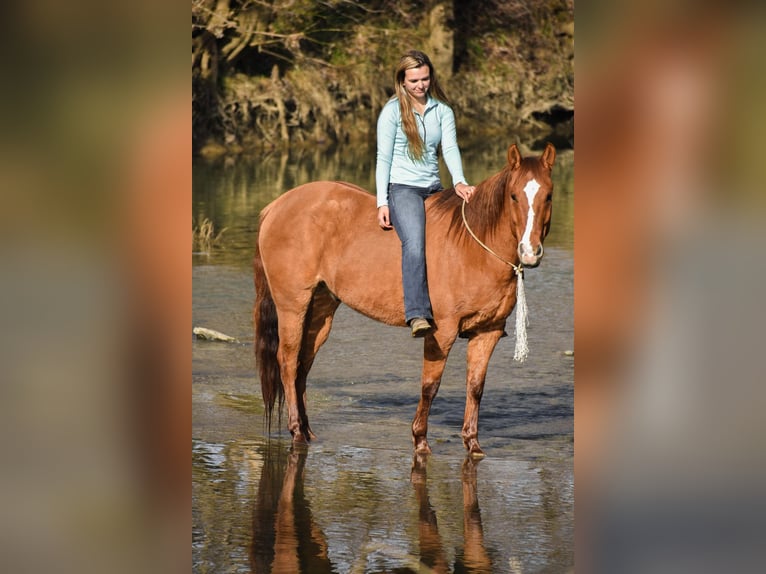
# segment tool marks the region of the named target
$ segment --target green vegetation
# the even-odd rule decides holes
[[[213,247],[219,244],[222,235],[226,229],[226,227],[216,234],[214,230],[214,223],[208,218],[204,218],[192,229],[192,250],[198,252],[206,254],[210,254]]]
[[[230,152],[290,145],[368,142],[372,139],[379,110],[392,92],[392,70],[402,52],[413,47],[429,53],[458,114],[458,127],[463,137],[524,131],[540,137],[553,130],[554,124],[566,123],[563,137],[571,139],[571,119],[573,111],[573,0],[402,0],[192,0],[192,41],[193,140],[196,153]]]

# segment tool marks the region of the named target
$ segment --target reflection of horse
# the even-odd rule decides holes
[[[253,541],[251,549],[251,561],[254,573],[291,574],[306,572],[318,574],[335,572],[327,554],[327,543],[324,535],[313,519],[309,504],[304,495],[303,474],[307,452],[292,451],[287,455],[287,461],[277,447],[270,447],[264,460],[253,520]]]
[[[395,234],[381,230],[376,223],[374,196],[350,184],[338,182],[312,182],[285,193],[263,210],[254,265],[256,296],[254,312],[256,356],[258,360],[263,397],[270,422],[275,402],[287,402],[288,426],[295,442],[307,442],[313,437],[306,412],[306,380],[318,350],[328,338],[334,313],[341,302],[369,317],[391,325],[404,326],[400,244]],[[450,349],[458,336],[467,338],[467,395],[462,434],[464,445],[471,455],[483,456],[478,440],[478,412],[490,356],[504,332],[505,323],[516,303],[517,277],[511,264],[535,267],[543,256],[542,243],[550,228],[552,190],[551,171],[556,152],[549,143],[540,158],[522,158],[515,144],[509,148],[506,167],[477,186],[473,199],[461,209],[461,199],[451,191],[433,195],[427,202],[426,242],[429,286],[436,328],[425,337],[421,396],[411,429],[416,453],[428,453],[427,420],[432,401],[436,395]],[[491,257],[475,238],[495,249],[499,257]]]
[[[319,574],[337,572],[329,558],[327,538],[315,521],[304,488],[305,447],[285,453],[279,445],[270,446],[265,453],[253,515],[253,537],[250,553],[252,571],[256,574],[298,574],[302,573]],[[484,574],[493,572],[492,560],[484,545],[484,535],[477,494],[477,461],[467,456],[461,471],[463,512],[463,547],[455,553],[454,572]],[[418,538],[421,565],[426,566],[429,572],[446,573],[451,571],[442,539],[438,530],[436,514],[430,502],[428,490],[426,456],[415,453],[412,466],[411,479],[418,507]],[[401,567],[396,572],[415,573],[411,568]]]
[[[463,572],[489,574],[493,572],[492,561],[484,545],[484,535],[477,493],[477,461],[468,456],[462,465],[463,517],[463,550],[456,555],[455,572]],[[442,542],[437,525],[436,514],[431,505],[428,494],[426,464],[421,455],[415,454],[411,478],[419,505],[420,562],[427,567],[429,572],[442,573],[450,572]]]

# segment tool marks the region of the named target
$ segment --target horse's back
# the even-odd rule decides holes
[[[398,321],[401,294],[393,298],[382,294],[401,289],[400,246],[395,232],[382,230],[378,225],[375,196],[359,187],[345,182],[318,181],[305,184],[288,191],[268,205],[262,212],[258,241],[259,253],[273,290],[281,290],[286,298],[294,297],[311,290],[320,282],[324,283],[337,297],[356,310],[386,322]]]
[[[261,212],[258,241],[261,251],[276,250],[283,252],[293,244],[316,245],[345,235],[344,229],[365,219],[365,215],[374,216],[374,197],[360,188],[344,182],[317,181],[301,185],[286,192],[272,202]]]
[[[261,213],[261,219],[263,223],[269,218],[289,218],[294,221],[301,216],[302,212],[317,210],[328,211],[336,208],[351,209],[368,209],[374,207],[375,197],[360,187],[350,183],[339,181],[315,181],[298,186],[284,193],[265,207]]]
[[[344,182],[318,181],[301,185],[286,192],[271,203],[262,211],[259,232],[259,248],[263,251],[270,249],[284,251],[294,244],[299,244],[303,246],[323,244],[331,240],[338,240],[348,235],[350,226],[356,226],[368,219],[374,219],[375,198],[360,187]]]

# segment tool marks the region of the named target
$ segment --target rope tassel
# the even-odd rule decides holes
[[[516,342],[513,360],[524,363],[529,353],[526,329],[528,319],[527,316],[527,306],[523,278],[523,267],[515,267],[517,278],[516,327],[515,325],[516,335]]]

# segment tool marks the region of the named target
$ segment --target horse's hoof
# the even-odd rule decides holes
[[[486,456],[479,444],[474,438],[464,443],[467,451],[468,451],[468,456],[474,459],[480,459]]]
[[[429,455],[433,452],[427,442],[424,441],[416,445],[415,450],[415,454],[420,456],[425,455]]]
[[[301,432],[295,432],[292,437],[292,441],[294,445],[307,445],[310,439],[305,435]]]

